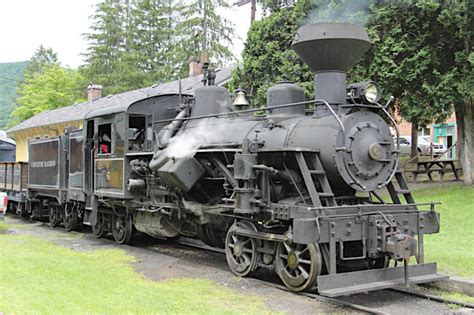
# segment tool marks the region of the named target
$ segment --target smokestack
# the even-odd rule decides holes
[[[309,67],[315,74],[315,94],[316,98],[325,100],[331,104],[344,104],[346,101],[346,73],[360,58],[370,48],[370,40],[364,28],[360,25],[345,23],[316,23],[302,26],[298,31],[292,43],[292,48]]]
[[[90,83],[88,87],[87,88],[87,92],[88,96],[87,98],[88,102],[91,102],[97,99],[101,98],[102,85],[99,85]]]

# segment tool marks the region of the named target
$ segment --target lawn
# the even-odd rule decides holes
[[[0,222],[0,313],[8,314],[37,313],[51,314],[80,313],[92,314],[105,313],[109,314],[138,313],[142,314],[159,313],[197,313],[202,314],[225,313],[232,314],[269,312],[261,299],[253,295],[241,293],[206,280],[183,278],[159,282],[148,280],[133,270],[132,266],[133,258],[120,249],[85,252],[77,252],[31,236],[9,234],[5,233],[6,222]]]
[[[445,273],[469,277],[474,277],[474,234],[473,230],[474,224],[474,186],[464,186],[460,184],[441,187],[443,186],[422,189],[414,191],[414,197],[417,202],[439,201],[443,204],[436,207],[441,216],[441,226],[440,233],[425,236],[425,259],[427,262],[432,261],[436,261],[440,271]]]

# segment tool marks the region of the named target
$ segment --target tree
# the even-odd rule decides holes
[[[217,11],[221,8],[229,8],[227,0],[188,0],[182,7],[180,12],[181,20],[177,28],[176,36],[181,44],[179,48],[182,54],[187,55],[187,59],[200,56],[204,52],[208,52],[212,60],[216,65],[221,66],[233,59],[233,55],[229,47],[232,42],[233,26],[230,22],[221,16]],[[183,65],[182,75],[186,70],[185,65]]]
[[[15,104],[16,92],[18,85],[23,79],[24,73],[28,65],[29,61],[21,61],[23,62],[4,63],[0,63],[0,130],[3,130],[9,123],[10,115],[14,108]]]
[[[87,79],[93,82],[103,84],[105,93],[117,93],[139,88],[158,82],[163,82],[180,77],[187,76],[188,60],[193,57],[198,57],[205,49],[210,53],[214,62],[219,65],[231,59],[232,55],[229,48],[232,32],[230,24],[217,13],[218,8],[227,7],[226,0],[190,0],[186,2],[175,0],[104,0],[97,5],[96,11],[92,18],[93,22],[90,33],[86,34],[86,38],[91,42],[86,55],[86,65],[80,69]]]
[[[361,77],[372,77],[381,83],[386,90],[397,98],[398,109],[402,116],[414,125],[412,139],[417,140],[417,126],[423,126],[435,122],[441,122],[450,114],[454,105],[458,123],[458,146],[461,150],[461,161],[464,172],[464,179],[467,184],[472,183],[472,101],[474,90],[474,77],[473,64],[469,59],[472,54],[471,41],[474,24],[468,8],[470,1],[449,1],[435,2],[427,1],[406,5],[392,4],[374,7],[374,14],[369,25],[369,33],[373,42],[372,48],[352,74]]]
[[[103,84],[105,93],[116,93],[136,84],[135,69],[133,59],[130,55],[127,55],[127,45],[131,45],[131,39],[134,36],[130,30],[130,2],[127,0],[104,0],[98,4],[95,13],[91,18],[93,22],[90,33],[85,34],[85,38],[90,42],[86,55],[86,66],[81,68],[83,75],[95,83]]]
[[[431,24],[426,22],[437,18],[436,6],[431,2],[409,5],[384,5],[374,8],[373,16],[369,24],[368,31],[373,43],[372,48],[361,63],[353,70],[353,76],[369,77],[377,81],[391,94],[396,97],[396,103],[397,109],[403,118],[412,123],[412,156],[417,155],[417,147],[418,129],[435,121],[443,121],[450,112],[450,105],[431,93],[432,88],[438,84],[438,76],[433,70],[438,68],[443,61],[437,55],[433,55],[433,51],[439,49],[433,39],[432,32],[440,32],[440,26]]]
[[[178,77],[183,61],[178,59],[183,56],[177,55],[178,42],[175,35],[178,26],[180,22],[179,13],[182,7],[179,2],[171,0],[139,0],[136,4],[132,11],[132,19],[134,27],[134,40],[132,50],[137,56],[137,64],[140,72],[147,77],[147,84],[150,84]]]
[[[474,68],[474,53],[472,50],[472,43],[474,31],[474,2],[467,0],[448,0],[443,2],[442,8],[439,16],[437,20],[444,28],[445,32],[443,33],[445,48],[441,53],[445,60],[449,61],[442,76],[442,80],[435,90],[438,94],[446,95],[454,104],[456,114],[458,137],[458,152],[463,170],[465,184],[472,184],[474,179]]]
[[[42,45],[40,45],[38,49],[37,49],[32,57],[24,74],[25,77],[31,77],[44,72],[44,68],[50,65],[59,63],[58,62],[57,52],[56,54],[51,48],[47,48]]]
[[[264,105],[266,89],[269,85],[283,78],[291,79],[305,88],[308,94],[312,94],[312,77],[304,64],[289,51],[292,38],[297,27],[306,16],[305,23],[330,21],[345,22],[364,22],[368,16],[368,33],[372,40],[372,47],[364,57],[349,74],[349,81],[357,82],[370,78],[380,83],[386,95],[394,95],[397,100],[395,105],[401,116],[413,123],[413,140],[417,140],[417,127],[444,120],[451,113],[453,104],[456,112],[462,166],[465,174],[464,179],[466,183],[472,183],[473,145],[473,106],[474,80],[472,44],[473,20],[472,21],[473,2],[468,0],[456,0],[408,2],[398,2],[376,1],[382,4],[370,6],[371,14],[367,13],[367,6],[361,6],[359,1],[337,0],[317,1],[313,4],[300,0],[291,8],[284,8],[274,11],[270,16],[253,24],[249,32],[245,49],[243,53],[243,64],[233,73],[233,87],[241,86],[253,92],[256,105]]]
[[[266,98],[266,92],[269,87],[279,81],[284,80],[289,80],[295,82],[305,89],[309,97],[313,92],[313,76],[307,67],[296,54],[290,48],[295,33],[300,25],[305,19],[305,13],[309,11],[312,6],[311,1],[307,0],[300,0],[292,7],[285,7],[275,11],[267,17],[259,21],[253,23],[248,33],[244,51],[242,55],[243,59],[242,64],[234,72],[231,88],[236,88],[240,86],[253,94],[253,98],[254,106],[264,106]]]
[[[314,88],[314,76],[309,69],[291,49],[291,45],[297,30],[302,24],[309,23],[334,21],[341,22],[365,22],[367,18],[368,2],[364,1],[342,0],[261,0],[264,9],[269,10],[271,14],[259,21],[252,24],[247,36],[247,40],[242,56],[244,61],[233,73],[232,88],[240,86],[253,93],[254,105],[261,106],[265,104],[266,90],[272,85],[281,80],[290,80],[304,88],[308,97],[313,96]]]
[[[29,118],[41,112],[73,104],[73,103],[83,101],[85,83],[83,79],[77,71],[69,68],[63,68],[56,62],[51,65],[42,68],[42,72],[33,76],[25,77],[24,82],[17,91],[18,96],[16,100],[17,106],[12,113],[12,117],[11,124],[13,125]]]

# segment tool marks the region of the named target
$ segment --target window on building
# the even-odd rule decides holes
[[[429,127],[425,127],[418,130],[418,136],[422,137],[423,136],[430,136],[431,132],[431,126]]]
[[[111,124],[109,123],[110,124],[105,124],[99,125],[98,130],[99,150],[99,154],[110,154],[111,152],[112,146],[111,135],[112,137],[111,128]]]

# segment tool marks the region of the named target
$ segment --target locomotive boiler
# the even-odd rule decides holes
[[[227,89],[215,85],[213,71],[206,73],[203,87],[196,89],[193,95],[160,95],[133,103],[89,113],[84,121],[84,130],[69,132],[69,153],[77,152],[64,161],[74,166],[67,179],[70,187],[61,200],[33,186],[29,192],[37,209],[49,209],[49,217],[56,225],[62,219],[69,230],[79,222],[92,226],[93,233],[100,238],[111,232],[117,243],[128,243],[134,230],[162,239],[173,239],[180,236],[196,237],[211,246],[225,248],[227,264],[235,275],[246,276],[260,268],[273,268],[284,284],[294,292],[316,288],[321,295],[336,296],[390,287],[402,283],[418,283],[444,279],[436,270],[436,263],[424,263],[423,236],[439,232],[439,216],[434,210],[434,204],[416,204],[398,167],[399,145],[393,139],[389,124],[398,133],[396,126],[386,107],[380,104],[381,90],[377,83],[370,81],[353,84],[346,84],[347,72],[370,47],[370,39],[362,26],[343,23],[318,23],[301,26],[291,46],[315,75],[315,99],[306,101],[304,90],[290,82],[280,82],[267,90],[267,107],[252,109],[243,90],[235,91],[233,103]],[[36,167],[45,166],[44,162],[35,162]]]

